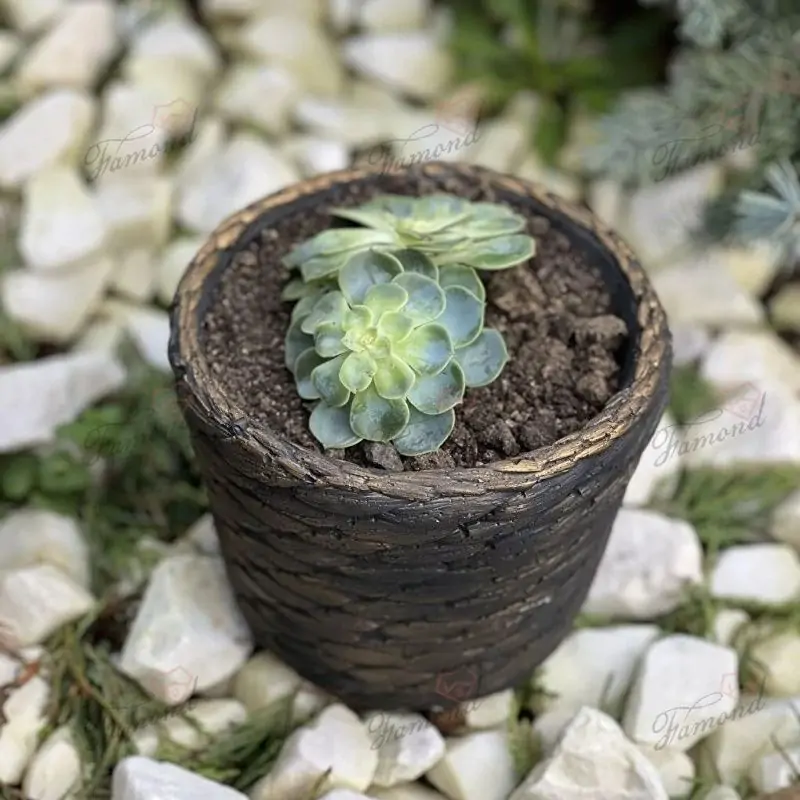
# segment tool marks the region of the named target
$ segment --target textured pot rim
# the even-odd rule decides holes
[[[432,481],[440,494],[481,495],[490,490],[523,490],[543,479],[567,471],[578,462],[603,452],[635,425],[656,394],[665,373],[664,362],[670,360],[671,338],[663,309],[646,274],[628,245],[594,214],[551,193],[538,184],[473,165],[450,162],[431,162],[415,167],[422,176],[439,177],[456,174],[482,176],[499,189],[529,197],[567,218],[572,224],[589,232],[614,259],[635,300],[639,340],[634,348],[631,380],[609,400],[605,407],[583,427],[545,447],[478,467],[424,470],[416,472],[389,472],[328,457],[295,444],[269,427],[250,423],[244,410],[231,401],[209,367],[201,344],[198,314],[208,276],[220,265],[221,259],[230,260],[264,214],[340,184],[380,175],[408,173],[408,169],[354,168],[330,172],[296,183],[257,201],[228,217],[215,228],[188,266],[177,289],[170,312],[171,329],[169,357],[185,402],[200,404],[204,415],[220,424],[221,435],[235,440],[254,457],[281,466],[300,481],[310,481],[341,488],[416,499],[430,498]]]

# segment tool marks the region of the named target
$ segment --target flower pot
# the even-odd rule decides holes
[[[565,637],[587,594],[631,474],[656,427],[666,403],[672,344],[664,313],[644,273],[626,244],[585,209],[572,205],[527,182],[478,167],[435,162],[387,172],[352,170],[317,176],[257,202],[223,222],[192,261],[181,283],[172,309],[170,355],[180,401],[208,492],[231,585],[256,641],[313,682],[358,709],[401,708],[424,709],[493,693],[524,681]],[[268,242],[285,219],[306,220],[341,202],[344,189],[355,197],[395,190],[398,179],[412,186],[455,193],[470,185],[472,198],[490,197],[546,219],[599,269],[617,314],[629,328],[621,359],[620,388],[582,428],[538,450],[475,467],[394,472],[363,466],[300,445],[248,414],[204,342],[206,318],[217,299],[221,280],[237,253],[257,262],[256,243]],[[259,269],[284,269],[275,258]]]

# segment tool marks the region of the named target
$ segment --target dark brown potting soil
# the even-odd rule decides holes
[[[532,216],[527,231],[537,239],[537,253],[528,264],[495,273],[483,272],[488,298],[486,325],[502,331],[511,358],[500,377],[488,387],[467,390],[464,402],[456,408],[456,429],[438,453],[415,458],[400,457],[390,445],[365,444],[328,454],[364,465],[394,470],[477,466],[546,446],[587,424],[618,389],[621,350],[627,335],[626,323],[611,313],[611,299],[598,271],[565,235],[553,229],[545,217]],[[279,262],[292,245],[330,226],[334,221],[326,211],[334,205],[357,205],[378,192],[373,185],[354,185],[339,188],[329,204],[312,214],[305,211],[286,218],[279,228],[267,229],[250,248],[237,254],[223,276],[204,323],[206,355],[221,384],[255,424],[265,424],[302,447],[321,449],[308,430],[309,405],[297,396],[292,376],[284,366],[284,338],[292,305],[280,301],[280,292],[289,275]],[[430,181],[392,176],[380,191],[420,195],[443,190]],[[459,181],[444,189],[471,199],[493,201],[493,195],[477,180]]]

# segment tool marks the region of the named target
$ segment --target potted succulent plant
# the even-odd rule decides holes
[[[521,681],[560,643],[585,598],[632,471],[652,434],[665,405],[671,348],[665,316],[646,277],[625,244],[587,212],[522,181],[474,166],[431,163],[390,171],[352,170],[316,177],[259,201],[223,222],[190,264],[173,302],[170,353],[179,397],[205,480],[233,590],[256,639],[309,679],[358,708],[429,708],[498,691]]]

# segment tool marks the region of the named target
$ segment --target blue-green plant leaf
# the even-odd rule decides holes
[[[484,329],[475,341],[463,348],[456,350],[454,357],[463,371],[467,387],[478,387],[487,385],[497,378],[508,360],[508,353],[503,339],[500,333],[493,329]]]
[[[394,237],[386,232],[365,228],[339,228],[324,231],[294,247],[283,260],[284,265],[291,268],[320,257],[328,258],[339,255],[381,244],[390,245],[394,241]]]
[[[395,228],[395,218],[387,212],[377,209],[370,209],[362,207],[358,208],[348,209],[335,209],[331,212],[337,217],[350,220],[371,228],[393,232]]]
[[[448,410],[462,401],[465,389],[465,379],[462,369],[455,360],[451,360],[441,372],[435,375],[427,376],[419,376],[407,394],[408,401],[420,412],[427,415],[436,415]]]
[[[535,254],[535,242],[531,237],[524,235],[512,235],[494,238],[479,242],[472,242],[462,248],[457,248],[443,254],[438,259],[438,264],[451,263],[461,263],[482,270],[501,270],[528,260]]]
[[[364,301],[364,305],[372,311],[374,319],[379,319],[384,313],[395,312],[402,308],[408,299],[408,293],[400,286],[393,283],[385,283],[373,286],[367,291]]]
[[[490,232],[496,235],[506,235],[520,232],[526,227],[526,221],[524,217],[514,212],[509,208],[502,205],[491,203],[479,202],[472,204],[473,215],[466,227],[470,234]]]
[[[436,323],[442,325],[448,332],[455,348],[463,347],[475,340],[482,330],[484,322],[484,303],[472,293],[460,286],[453,286],[445,289],[446,301],[446,307],[442,314],[436,319]]]
[[[372,385],[354,396],[350,409],[350,425],[354,433],[369,441],[388,442],[399,434],[403,429],[408,421],[410,413],[408,405],[403,399],[387,399],[380,396]]]
[[[297,359],[304,351],[314,348],[314,338],[302,332],[300,319],[290,324],[285,341],[285,364],[288,369],[293,372],[295,363]]]
[[[304,262],[300,266],[301,276],[306,283],[318,282],[335,277],[346,262],[348,254],[327,257],[317,257]]]
[[[353,432],[350,423],[350,410],[348,406],[333,408],[323,402],[319,402],[310,414],[309,427],[312,434],[325,448],[333,449],[346,448],[357,444],[363,439]]]
[[[311,380],[319,395],[326,404],[332,407],[340,407],[346,404],[350,398],[350,392],[341,382],[339,375],[343,363],[346,359],[346,355],[341,355],[335,358],[325,361],[314,369],[311,374]]]
[[[437,415],[425,415],[411,407],[408,421],[402,432],[396,437],[392,441],[398,453],[405,456],[418,456],[437,451],[452,433],[455,422],[455,415],[452,409]]]
[[[443,290],[453,286],[460,286],[470,292],[484,302],[486,298],[485,287],[476,270],[470,267],[455,264],[444,266],[439,270],[439,283]]]
[[[389,254],[368,250],[357,254],[351,257],[339,272],[339,287],[350,305],[363,304],[367,293],[372,286],[389,283],[402,272],[402,267],[399,261]]]
[[[296,278],[289,281],[284,287],[281,293],[281,299],[285,301],[295,301],[310,294],[313,289],[300,278]]]
[[[332,291],[319,296],[310,313],[302,320],[301,327],[304,333],[313,334],[318,326],[323,323],[331,323],[341,326],[348,308],[347,302],[340,291]]]
[[[411,331],[415,326],[415,321],[403,312],[389,312],[382,315],[378,323],[377,328],[380,334],[387,337],[392,343],[398,343],[404,339]]]
[[[423,275],[435,281],[438,280],[438,269],[434,263],[424,254],[416,250],[406,248],[406,249],[390,251],[391,253],[402,265],[404,272],[409,272]]]
[[[384,194],[359,206],[360,209],[384,211],[394,217],[403,218],[414,216],[416,210],[415,205],[416,198],[402,195]],[[335,209],[331,212],[338,216],[341,211],[346,211],[349,209]]]
[[[414,273],[404,273],[394,278],[393,283],[402,287],[408,293],[408,300],[403,308],[403,312],[420,324],[434,320],[441,314],[445,307],[446,300],[444,292],[435,281],[420,274]]]
[[[334,323],[323,323],[317,327],[314,336],[314,347],[319,355],[325,358],[332,358],[346,352],[348,349],[344,341],[345,330]]]
[[[415,329],[402,341],[396,345],[395,353],[417,372],[421,375],[431,375],[436,374],[442,370],[453,356],[454,350],[452,342],[445,328],[435,323],[429,323]]]
[[[318,354],[313,347],[300,354],[295,362],[294,373],[297,390],[300,397],[307,400],[319,399],[321,395],[316,388],[311,377],[313,371],[326,361]]]
[[[299,321],[306,317],[311,311],[319,298],[322,296],[323,290],[317,289],[312,293],[310,293],[299,300],[292,309],[291,318],[292,323]]]
[[[377,365],[373,357],[366,352],[355,352],[347,355],[341,367],[339,375],[340,381],[347,389],[355,394],[363,391],[370,385],[377,370]]]
[[[414,384],[416,376],[414,372],[406,363],[396,356],[392,355],[378,362],[378,368],[373,379],[374,388],[381,397],[388,399],[397,399],[405,397]]]

